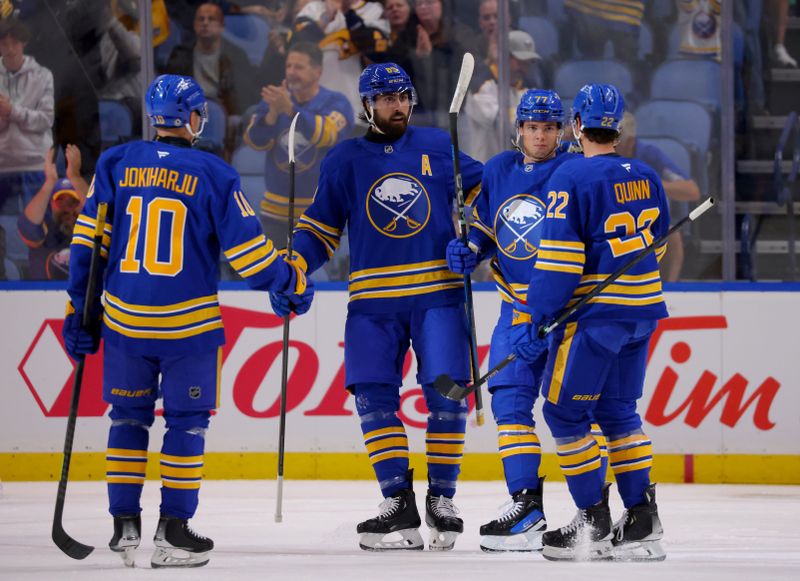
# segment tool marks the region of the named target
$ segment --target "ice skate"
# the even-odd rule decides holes
[[[545,532],[542,537],[543,547],[543,556],[549,560],[588,561],[613,559],[612,544],[612,526],[608,500],[610,484],[606,484],[603,489],[601,501],[589,508],[580,510],[570,524],[557,530]]]
[[[457,516],[459,511],[451,499],[445,496],[433,496],[429,491],[426,498],[426,523],[430,529],[429,549],[445,551],[453,548],[457,536],[463,532],[463,520]]]
[[[360,536],[359,545],[362,549],[370,551],[401,550],[422,550],[424,547],[422,538],[418,530],[421,524],[421,520],[416,506],[415,495],[412,489],[408,488],[399,491],[384,500],[379,507],[380,512],[377,516],[357,524],[357,531]]]
[[[542,542],[541,537],[547,526],[543,511],[542,496],[541,492],[543,479],[540,479],[539,490],[524,489],[515,493],[510,501],[503,505],[503,512],[498,518],[480,527],[481,540],[480,546],[483,551],[492,552],[517,551],[522,552],[538,551],[542,549]]]
[[[109,547],[113,552],[118,553],[127,567],[135,567],[135,553],[140,543],[141,537],[141,520],[140,515],[124,515],[114,517],[114,533],[112,538],[109,542]]]
[[[638,504],[624,511],[621,519],[613,526],[613,555],[615,560],[622,561],[660,561],[666,559],[666,554],[659,541],[663,536],[663,529],[658,514],[655,499],[655,485],[651,485],[645,491],[646,502]]]
[[[185,567],[198,567],[206,565],[209,560],[209,553],[215,546],[211,539],[198,535],[189,527],[186,519],[165,516],[161,516],[154,539],[156,548],[151,559],[152,568]]]

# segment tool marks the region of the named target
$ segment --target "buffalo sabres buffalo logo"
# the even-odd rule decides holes
[[[494,229],[496,234],[498,249],[505,255],[512,259],[519,260],[526,260],[532,258],[537,252],[541,231],[540,227],[545,215],[545,205],[537,198],[528,194],[523,194],[512,197],[500,206],[495,217]]]
[[[310,168],[314,167],[317,162],[317,153],[320,149],[313,147],[309,139],[300,131],[295,132],[295,160],[296,172],[300,174],[305,172]],[[272,153],[274,162],[277,168],[284,173],[288,173],[289,168],[288,136],[289,132],[288,128],[279,135],[277,142],[278,147],[273,148]]]
[[[430,202],[427,191],[421,183],[411,175],[403,173],[392,173],[384,176],[375,182],[367,195],[366,204],[367,214],[370,221],[375,228],[384,235],[395,238],[404,238],[412,236],[423,230],[430,216]]]

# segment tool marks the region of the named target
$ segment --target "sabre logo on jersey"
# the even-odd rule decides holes
[[[295,154],[296,172],[302,173],[317,165],[317,152],[320,150],[312,145],[308,138],[298,131],[295,134]],[[289,131],[288,128],[282,132],[278,138],[278,148],[273,148],[273,159],[276,167],[284,173],[288,173],[289,169],[288,136]]]
[[[494,222],[494,230],[496,235],[498,249],[509,258],[516,260],[528,260],[536,255],[541,237],[541,225],[545,216],[545,206],[541,200],[530,194],[520,194],[510,198],[498,208]]]
[[[398,172],[385,175],[376,181],[371,187],[366,199],[366,208],[368,217],[371,223],[380,233],[393,238],[406,238],[416,235],[424,229],[429,219],[431,206],[429,196],[425,188],[419,180],[408,174]]]

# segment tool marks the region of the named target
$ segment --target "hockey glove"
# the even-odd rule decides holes
[[[99,348],[101,332],[102,306],[98,303],[94,308],[94,312],[88,329],[83,329],[81,324],[83,315],[82,311],[75,311],[72,302],[67,303],[67,312],[62,330],[62,335],[67,353],[74,360],[81,360],[85,355],[96,353]]]
[[[313,300],[314,292],[313,281],[305,276],[304,261],[296,260],[290,261],[286,260],[286,264],[290,267],[290,279],[289,283],[284,291],[274,291],[269,293],[271,306],[278,316],[284,317],[293,312],[299,315],[305,314],[310,308]]]
[[[446,249],[446,257],[447,265],[451,272],[458,274],[467,275],[473,272],[477,266],[478,260],[475,252],[459,238],[455,238],[449,242]]]
[[[538,333],[538,324],[542,318],[532,316],[526,305],[515,300],[514,307],[512,325],[510,333],[510,337],[512,345],[512,351],[516,354],[518,358],[530,364],[536,362],[542,354],[547,351],[547,341],[543,338],[539,338]]]

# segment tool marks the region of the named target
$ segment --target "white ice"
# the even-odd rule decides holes
[[[485,581],[526,581],[543,579],[593,581],[635,579],[639,581],[682,581],[690,578],[712,581],[800,579],[800,486],[707,485],[658,485],[658,501],[664,526],[667,560],[661,563],[554,563],[545,561],[540,554],[485,554],[479,550],[478,526],[494,518],[507,493],[502,482],[461,482],[456,499],[465,521],[465,530],[452,552],[365,553],[357,547],[356,522],[375,515],[380,498],[374,483],[341,481],[285,481],[283,523],[274,523],[275,481],[206,481],[202,487],[198,515],[190,522],[195,530],[214,539],[216,546],[206,567],[180,571],[150,570],[149,563],[159,498],[158,482],[147,481],[144,494],[143,541],[137,556],[139,567],[125,570],[120,559],[106,548],[113,527],[106,511],[105,484],[97,482],[70,482],[64,518],[65,530],[78,540],[97,548],[85,561],[73,561],[51,544],[50,531],[56,483],[4,483],[0,502],[0,580],[135,580],[161,579],[224,580],[228,579],[354,581],[388,580]],[[551,527],[565,525],[575,513],[564,483],[547,483],[545,491],[546,514]],[[617,517],[621,510],[619,498],[612,498],[612,513]],[[423,507],[424,485],[417,483],[418,505]],[[427,530],[423,522],[422,532],[427,542]]]

